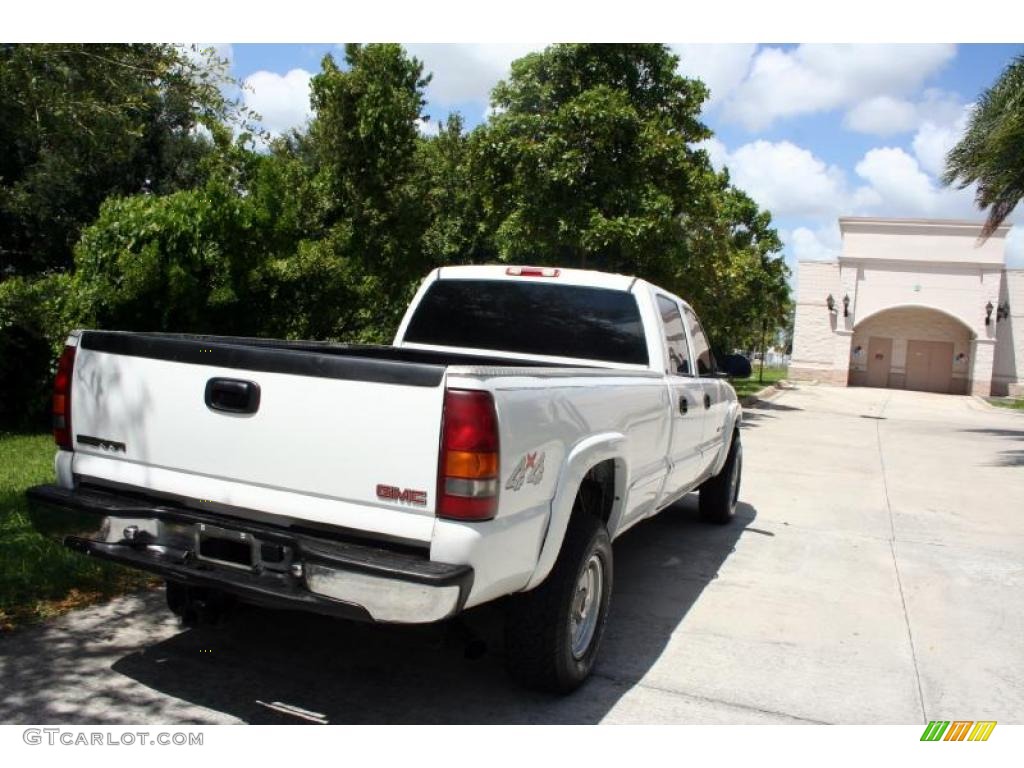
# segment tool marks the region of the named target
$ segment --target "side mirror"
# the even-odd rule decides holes
[[[749,359],[741,355],[730,354],[725,356],[720,363],[718,370],[730,378],[748,378],[752,373],[752,366]]]

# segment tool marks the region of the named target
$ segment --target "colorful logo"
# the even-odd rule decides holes
[[[920,741],[987,741],[998,721],[930,721],[921,737]]]
[[[544,470],[545,452],[527,453],[522,457],[505,485],[505,489],[516,491],[520,490],[524,483],[539,484],[544,477]]]

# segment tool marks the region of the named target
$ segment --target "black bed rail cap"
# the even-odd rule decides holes
[[[114,331],[83,331],[78,344],[84,349],[126,356],[139,357],[189,364],[304,376],[411,386],[434,387],[441,385],[445,369],[444,365],[381,359],[377,357],[360,357],[358,345],[345,345],[317,342],[293,342],[284,340]]]

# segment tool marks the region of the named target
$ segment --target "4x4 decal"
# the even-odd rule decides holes
[[[524,483],[539,484],[543,478],[545,454],[543,451],[525,454],[520,460],[505,485],[506,489],[517,491],[522,487]]]

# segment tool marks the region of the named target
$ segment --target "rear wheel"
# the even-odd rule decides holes
[[[513,597],[506,618],[506,658],[510,674],[528,687],[558,693],[568,693],[579,686],[592,671],[606,623],[613,580],[611,544],[606,529],[600,520],[577,507],[574,511],[559,557],[547,579],[532,591]]]
[[[733,438],[726,461],[720,472],[701,486],[699,496],[699,508],[701,516],[706,520],[718,524],[727,524],[733,519],[737,505],[742,471],[742,447],[738,431]]]

